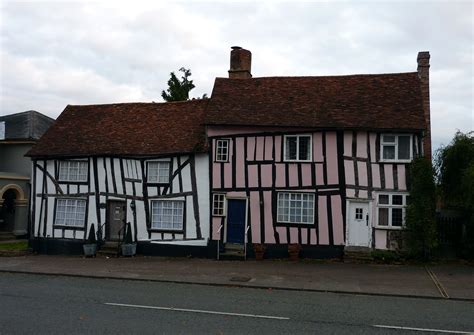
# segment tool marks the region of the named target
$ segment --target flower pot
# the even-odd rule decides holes
[[[97,245],[95,244],[84,244],[83,247],[84,255],[87,257],[95,257],[97,249]]]
[[[123,256],[134,256],[136,253],[136,243],[134,243],[128,244],[126,243],[121,245],[122,255]]]
[[[264,259],[265,247],[263,244],[254,244],[254,251],[256,260],[262,260]]]
[[[298,244],[289,244],[288,247],[288,251],[290,260],[295,261],[299,260],[299,255],[301,248],[302,247]]]

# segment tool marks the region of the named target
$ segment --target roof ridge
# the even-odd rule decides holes
[[[79,104],[77,105],[73,104],[69,104],[65,107],[89,107],[108,106],[129,105],[151,105],[184,104],[188,104],[195,103],[208,102],[209,98],[207,99],[194,99],[182,101],[162,102],[124,102],[110,103],[88,104]]]
[[[293,78],[297,79],[310,78],[336,78],[359,77],[365,77],[388,76],[393,76],[413,74],[417,74],[416,70],[411,72],[400,72],[388,73],[366,74],[359,74],[337,75],[333,75],[311,76],[265,76],[261,77],[243,78],[216,77],[216,80],[221,79],[227,79],[231,80],[242,81],[246,80],[248,81],[260,79],[284,79]]]

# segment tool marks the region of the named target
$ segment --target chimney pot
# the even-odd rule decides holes
[[[247,79],[252,77],[251,72],[251,52],[238,46],[231,47],[230,63],[229,78],[234,79]]]

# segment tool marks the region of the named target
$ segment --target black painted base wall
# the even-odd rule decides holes
[[[29,239],[29,246],[36,252],[40,254],[57,255],[83,255],[83,247],[84,242],[82,241],[63,239],[48,239],[43,238],[39,239]]]
[[[180,245],[158,244],[146,242],[139,242],[137,245],[137,254],[142,255],[174,257],[189,257],[208,258],[215,259],[217,256],[217,241],[210,241],[208,246],[188,246]],[[83,241],[67,239],[42,239],[33,239],[29,240],[30,247],[36,252],[40,254],[59,255],[57,254],[68,255],[83,255]],[[301,245],[300,258],[326,259],[337,258],[342,258],[343,254],[344,246],[315,246]],[[266,245],[264,259],[284,259],[289,257],[287,245]],[[251,259],[256,258],[252,244],[248,244],[247,249],[247,257]]]

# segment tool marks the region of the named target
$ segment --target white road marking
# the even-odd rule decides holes
[[[289,320],[289,317],[270,316],[264,315],[248,314],[234,313],[226,312],[210,311],[202,310],[188,309],[169,307],[150,306],[115,303],[103,303],[106,305],[123,307],[140,308],[149,309],[164,310],[184,312],[198,313],[209,314],[222,315],[233,316],[244,317],[261,318],[270,319],[285,320]]]
[[[449,330],[432,329],[422,328],[405,327],[399,326],[378,325],[373,325],[373,327],[382,328],[394,329],[405,330],[417,331],[426,332],[446,333],[455,334],[468,334],[473,335],[474,333],[474,332],[459,331]]]

